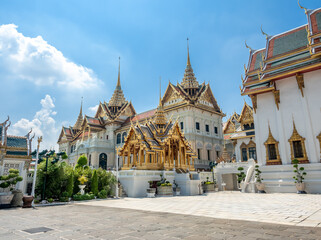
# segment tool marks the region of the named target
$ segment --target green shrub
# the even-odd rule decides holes
[[[256,174],[255,172],[256,180],[256,182],[261,183],[263,179],[262,177],[261,179],[261,170],[260,172],[259,167],[257,164],[255,167]]]
[[[96,170],[94,170],[93,173],[91,181],[91,193],[92,191],[94,195],[97,196],[98,192],[98,178]],[[107,192],[106,193],[107,195]]]
[[[78,201],[86,200],[90,200],[95,198],[94,194],[89,194],[87,193],[83,195],[79,194],[75,194],[73,197],[73,200]]]
[[[246,176],[247,175],[243,172],[244,168],[243,167],[239,167],[237,170],[240,172],[237,174],[236,174],[238,178],[238,183],[240,183],[245,180]]]
[[[68,202],[69,200],[69,193],[65,191],[65,192],[62,193],[59,199],[60,202]]]
[[[19,182],[23,180],[24,179],[20,176],[19,175],[19,170],[17,169],[9,169],[9,173],[8,175],[0,176],[0,181],[3,181],[0,184],[0,188],[6,189],[8,187],[11,192],[15,187],[15,185]]]
[[[74,183],[74,175],[73,171],[72,171],[69,176],[67,182],[66,193],[67,191],[68,195],[67,197],[71,197],[73,193]]]
[[[98,194],[98,198],[102,199],[106,199],[107,197],[107,191],[105,190],[101,190]]]
[[[84,155],[82,155],[78,158],[76,167],[85,167],[83,166],[87,165],[87,157]]]
[[[295,183],[303,183],[304,177],[304,176],[308,173],[304,172],[304,167],[300,167],[299,169],[299,161],[296,159],[295,159],[291,162],[293,163],[294,171],[296,175],[292,177],[295,179]]]
[[[46,200],[50,203],[51,203],[55,200],[53,198],[49,198]]]

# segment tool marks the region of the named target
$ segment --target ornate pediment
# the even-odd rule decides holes
[[[253,111],[251,107],[245,102],[240,116],[239,121],[242,125],[246,124],[250,124],[254,122],[253,115]]]
[[[229,119],[225,126],[224,130],[223,128],[224,134],[234,133],[236,129],[235,128],[235,124],[230,120],[232,119]]]

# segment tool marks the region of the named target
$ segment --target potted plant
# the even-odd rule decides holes
[[[151,198],[155,197],[156,189],[153,185],[154,183],[154,181],[148,181],[149,185],[149,188],[147,188],[147,197]]]
[[[13,197],[12,191],[14,190],[17,183],[23,180],[24,179],[20,176],[19,175],[19,170],[15,169],[9,169],[9,174],[7,175],[0,176],[0,190],[1,188],[0,197],[0,205],[2,205],[2,207],[9,207]]]
[[[304,172],[304,167],[299,167],[299,161],[296,159],[295,158],[292,162],[293,164],[295,176],[292,177],[295,179],[296,189],[297,187],[297,193],[300,194],[306,194],[305,187],[305,183],[303,181],[306,174],[306,172]]]
[[[261,178],[261,170],[260,172],[259,167],[257,164],[255,167],[255,173],[256,171],[255,175],[256,179],[256,184],[255,184],[258,190],[258,193],[266,193],[265,190],[265,185],[266,184],[262,183],[263,178]]]
[[[210,192],[214,192],[215,190],[215,183],[211,181],[209,181],[209,177],[207,177],[207,179],[203,184],[203,192],[205,193]]]
[[[239,167],[237,170],[240,172],[236,174],[238,183],[239,185],[239,189],[241,190],[243,186],[246,175],[244,171],[243,172],[244,168],[243,167]]]
[[[86,187],[85,183],[89,181],[88,180],[86,176],[83,175],[79,177],[78,180],[80,182],[80,186],[79,184],[78,186],[80,190],[80,194],[83,195],[85,194],[84,189]]]
[[[180,194],[180,187],[178,187],[177,182],[176,184],[175,179],[173,183],[174,187],[173,185],[173,190],[175,194],[175,196],[179,196]]]
[[[173,196],[173,192],[172,185],[169,181],[166,181],[166,178],[163,177],[163,175],[159,175],[161,176],[161,182],[160,180],[157,184],[157,195],[160,196]]]

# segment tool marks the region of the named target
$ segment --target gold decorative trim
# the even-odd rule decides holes
[[[305,144],[305,138],[302,137],[298,132],[296,128],[294,120],[293,121],[293,131],[292,135],[288,141],[289,141],[291,150],[291,161],[294,161],[292,160],[296,159],[300,162],[298,163],[309,163],[309,162],[306,151]],[[293,142],[296,141],[300,141],[303,153],[303,157],[299,158],[296,158],[294,155],[294,151]]]
[[[276,141],[271,132],[270,125],[268,126],[269,130],[269,134],[267,139],[264,144],[266,149],[266,165],[282,165],[282,163],[279,152],[278,146],[279,142],[277,141]],[[277,158],[275,159],[269,159],[269,148],[268,148],[271,144],[275,145],[275,147]]]
[[[296,75],[297,85],[298,83],[298,88],[300,89],[302,96],[303,98],[304,96],[303,88],[305,87],[304,82],[304,77],[302,73],[297,73]]]
[[[280,96],[280,91],[278,90],[273,90],[273,91],[275,102],[276,105],[278,110],[279,110]]]
[[[252,105],[255,113],[256,113],[257,105],[257,95],[250,95],[250,97],[252,101]]]

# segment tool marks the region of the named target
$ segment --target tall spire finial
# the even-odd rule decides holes
[[[187,38],[187,54],[188,52],[187,61],[187,65],[190,65],[190,61],[189,52],[189,38]]]
[[[83,97],[81,97],[81,104],[80,111],[80,115],[82,115],[82,109],[83,101]]]
[[[160,87],[159,92],[160,90],[159,95],[159,105],[163,104],[161,102],[161,75],[159,81]]]
[[[115,87],[120,88],[121,88],[120,79],[120,56],[119,59],[119,63],[118,76],[117,86]]]

